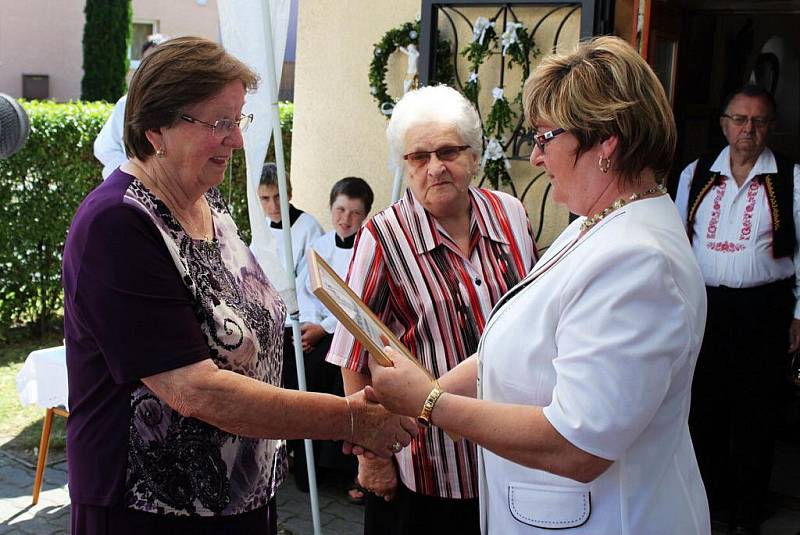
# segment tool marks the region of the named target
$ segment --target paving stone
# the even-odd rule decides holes
[[[363,522],[361,521],[356,522],[342,519],[335,519],[334,521],[324,527],[324,531],[325,535],[358,535],[363,533]]]
[[[64,487],[68,483],[67,477],[67,473],[63,471],[50,469],[49,468],[45,470],[45,474],[43,480],[43,488],[48,487],[54,488],[59,487]]]
[[[290,498],[282,505],[277,507],[278,514],[278,518],[285,516],[310,516],[310,507],[308,503],[300,501],[294,498]]]
[[[0,483],[4,486],[8,485],[20,489],[32,487],[32,479],[27,469],[12,465],[13,464],[6,464],[0,473]],[[2,492],[2,495],[7,496],[8,494]]]
[[[15,519],[16,520],[9,524],[24,533],[38,534],[51,534],[55,531],[68,528],[68,519],[65,520],[63,517],[51,517],[46,510],[41,510],[32,515],[28,515]]]
[[[284,526],[294,535],[310,535],[314,533],[313,524],[309,515],[308,519],[294,518],[284,523]],[[326,531],[325,535],[329,535]]]

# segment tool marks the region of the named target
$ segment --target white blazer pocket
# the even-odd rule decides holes
[[[510,511],[515,519],[524,524],[545,529],[566,529],[578,527],[586,523],[591,515],[591,494],[587,489],[560,486],[531,484],[511,481],[508,485],[508,502]]]

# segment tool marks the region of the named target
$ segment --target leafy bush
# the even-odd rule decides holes
[[[110,112],[111,106],[104,103],[81,103],[58,104],[47,101],[22,103],[31,120],[31,135],[23,149],[11,158],[0,161],[0,207],[0,326],[7,328],[15,324],[31,322],[40,335],[54,320],[63,303],[60,279],[60,268],[66,230],[77,207],[86,194],[99,183],[101,166],[92,155],[93,141]]]
[[[132,11],[131,0],[87,0],[84,8],[85,18],[83,37],[83,67],[84,73],[81,84],[81,98],[88,101],[103,100],[113,103],[126,92],[127,83],[126,78],[129,68],[128,49],[130,42],[132,27]]]
[[[31,120],[31,135],[23,149],[9,159],[0,160],[0,243],[0,340],[11,327],[27,324],[39,335],[49,331],[59,319],[63,306],[60,270],[66,232],[77,207],[83,199],[101,181],[101,164],[93,157],[93,141],[113,108],[103,102],[79,102],[59,104],[48,101],[22,102]],[[247,211],[245,165],[243,151],[237,151],[232,161],[230,175],[220,189],[228,201],[236,221],[248,241],[250,233]],[[292,103],[280,103],[280,115],[287,166],[290,154],[293,107]],[[267,158],[275,158],[272,143]]]

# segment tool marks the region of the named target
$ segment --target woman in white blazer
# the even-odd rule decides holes
[[[704,535],[710,533],[708,506],[687,426],[692,376],[703,335],[706,312],[704,283],[676,209],[661,185],[671,164],[677,134],[670,106],[654,72],[628,44],[617,38],[601,37],[581,45],[575,53],[546,57],[525,85],[526,117],[537,135],[530,163],[544,168],[552,182],[554,199],[579,216],[556,240],[529,275],[495,306],[476,354],[433,384],[412,364],[395,353],[393,369],[370,364],[375,397],[391,411],[417,416],[422,424],[431,423],[480,444],[482,531],[491,534],[564,532],[579,535]]]

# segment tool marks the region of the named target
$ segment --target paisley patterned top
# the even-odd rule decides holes
[[[158,398],[143,384],[132,392],[125,502],[128,507],[148,512],[203,516],[239,514],[266,505],[286,473],[285,453],[280,441],[255,439],[233,435],[196,419],[183,417]],[[212,211],[215,237],[213,241],[196,240],[187,235],[165,205],[136,180],[132,180],[125,201],[136,205],[147,213],[162,236],[173,261],[192,297],[194,309],[209,348],[209,355],[219,367],[279,386],[282,360],[281,352],[285,307],[242,240],[221,196],[215,189],[205,194]]]

